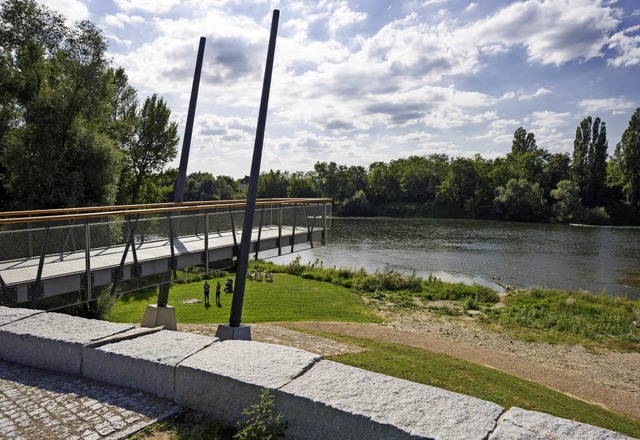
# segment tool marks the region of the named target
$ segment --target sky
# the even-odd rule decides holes
[[[90,19],[104,31],[113,65],[124,67],[141,101],[155,92],[167,101],[182,138],[188,109],[199,38],[207,40],[187,173],[202,171],[239,178],[250,172],[272,14],[277,7],[280,16],[261,170],[310,171],[318,160],[368,167],[373,162],[440,153],[450,156],[495,158],[510,153],[514,131],[520,126],[535,134],[538,146],[552,153],[572,153],[576,128],[586,116],[600,117],[606,124],[611,155],[640,102],[640,0],[529,0],[525,1],[391,0],[182,0],[38,0],[71,22]],[[178,167],[179,156],[169,165]]]

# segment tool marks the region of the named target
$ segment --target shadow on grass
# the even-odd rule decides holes
[[[123,294],[120,298],[120,301],[127,303],[131,302],[142,301],[147,301],[152,298],[156,298],[158,294],[158,290],[155,286],[150,288],[148,288]]]

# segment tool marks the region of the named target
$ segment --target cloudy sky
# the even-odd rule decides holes
[[[272,13],[277,7],[281,13],[261,170],[309,171],[316,161],[334,161],[340,164],[368,166],[372,162],[433,153],[470,157],[477,153],[488,159],[509,153],[514,131],[520,126],[535,133],[538,145],[552,152],[571,152],[576,127],[585,116],[599,117],[607,124],[610,154],[640,102],[640,1],[634,0],[529,0],[525,1],[393,0],[40,0],[70,20],[89,19],[103,28],[114,65],[124,67],[141,100],[155,92],[166,98],[183,134],[199,38],[208,38],[188,171],[202,171],[239,177],[249,173]]]

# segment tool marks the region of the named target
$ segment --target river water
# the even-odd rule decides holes
[[[446,281],[456,281],[486,285],[501,290],[493,281],[520,287],[536,287],[587,290],[594,293],[604,291],[608,294],[640,299],[640,227],[597,227],[472,220],[414,218],[407,219],[385,218],[332,218],[331,238],[327,246],[310,249],[299,253],[304,263],[322,260],[324,267],[339,267],[364,268],[370,272],[388,267],[407,273],[414,272],[424,278],[432,274]],[[275,263],[285,264],[299,254],[292,254],[272,259]]]

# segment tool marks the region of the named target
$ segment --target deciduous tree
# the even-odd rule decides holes
[[[581,194],[584,201],[587,205],[594,205],[599,203],[605,184],[607,163],[606,165],[608,143],[606,135],[606,124],[597,117],[592,122],[592,118],[588,115],[580,124],[577,128],[574,143],[573,163],[572,168],[574,179],[581,189]]]
[[[635,207],[639,206],[640,200],[640,107],[635,110],[630,120],[627,128],[624,132],[620,143],[616,146],[615,159],[616,163],[619,168],[619,173],[623,191],[626,196],[629,203]]]

